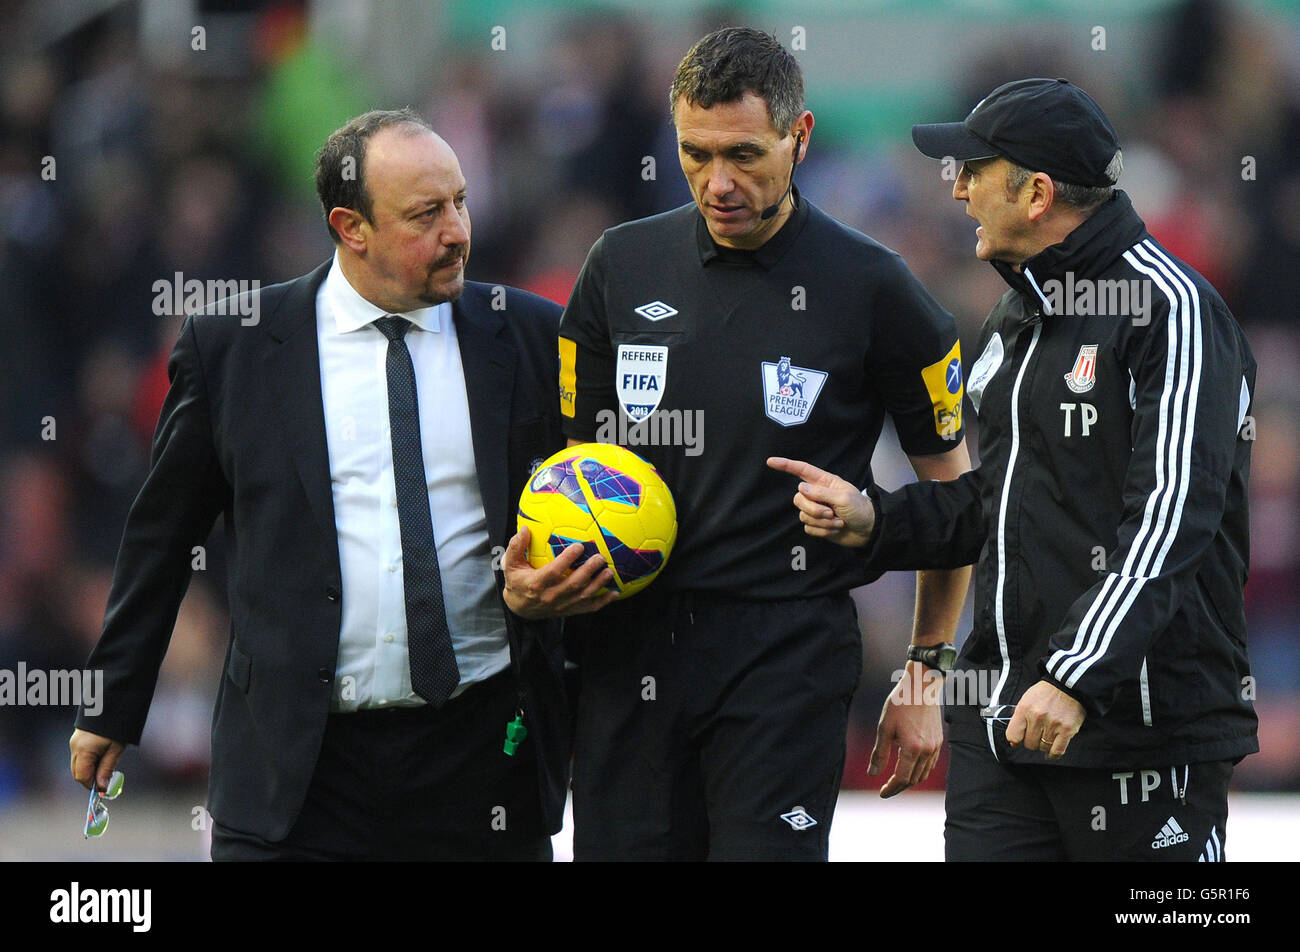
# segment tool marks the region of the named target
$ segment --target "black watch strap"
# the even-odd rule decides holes
[[[945,674],[953,670],[957,656],[957,652],[953,644],[946,643],[926,646],[910,645],[907,652],[907,658],[921,663],[927,667]]]

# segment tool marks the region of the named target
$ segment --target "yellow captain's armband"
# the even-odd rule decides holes
[[[921,375],[932,404],[937,434],[946,439],[955,439],[962,426],[962,402],[964,394],[964,383],[960,355],[960,343],[958,340],[945,356],[938,361],[922,369]]]
[[[559,383],[559,392],[562,415],[574,419],[576,412],[576,343],[572,340],[562,337],[558,338],[560,362]]]

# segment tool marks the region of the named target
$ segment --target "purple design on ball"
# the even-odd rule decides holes
[[[626,474],[610,468],[592,458],[584,458],[578,462],[580,471],[589,484],[596,499],[624,504],[634,508],[639,507],[641,501],[642,487],[640,483]]]

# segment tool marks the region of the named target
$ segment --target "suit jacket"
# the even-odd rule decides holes
[[[204,543],[218,515],[225,514],[231,635],[213,718],[209,809],[222,825],[274,841],[286,836],[301,810],[320,748],[330,707],[340,630],[342,587],[321,390],[315,298],[329,268],[328,262],[302,278],[256,291],[256,325],[214,308],[186,319],[168,365],[170,385],[155,434],[150,474],[129,512],[101,637],[87,665],[104,671],[103,710],[94,718],[80,710],[76,726],[122,742],[138,743],[178,610],[190,577],[193,547]],[[468,395],[476,467],[492,546],[505,546],[513,531],[513,514],[533,462],[563,447],[556,386],[558,305],[524,291],[469,282],[453,310]],[[562,685],[563,662],[558,623],[528,623],[505,610],[513,662],[520,679],[529,743],[536,744],[543,815],[552,833],[560,828],[568,768],[568,716]]]

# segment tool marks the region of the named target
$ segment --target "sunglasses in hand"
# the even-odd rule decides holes
[[[104,801],[115,799],[121,794],[124,784],[124,773],[114,770],[103,793],[99,792],[97,780],[92,781],[91,790],[83,834],[83,838],[96,837],[101,836],[107,828],[109,820],[108,808]]]

